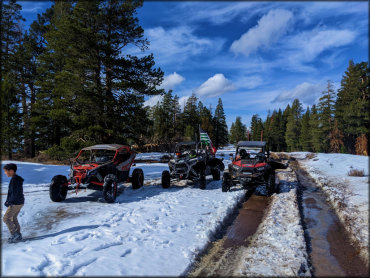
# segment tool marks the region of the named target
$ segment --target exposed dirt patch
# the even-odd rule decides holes
[[[39,233],[40,229],[42,231],[48,231],[52,229],[54,225],[58,223],[77,216],[82,214],[81,213],[73,212],[68,212],[63,208],[56,208],[58,209],[51,211],[46,212],[48,213],[38,215],[35,220],[34,225],[37,229],[37,233],[35,230],[34,232],[30,234],[30,237],[34,236]]]

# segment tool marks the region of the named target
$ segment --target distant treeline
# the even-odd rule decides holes
[[[247,140],[248,135],[250,140],[266,140],[271,151],[286,151],[290,152],[294,151],[331,152],[338,152],[365,155],[369,154],[368,136],[370,120],[370,115],[369,102],[370,98],[369,87],[369,69],[367,61],[356,64],[350,60],[349,65],[342,78],[340,88],[335,92],[331,81],[328,81],[326,90],[322,92],[322,95],[317,104],[313,105],[304,109],[299,99],[295,99],[292,104],[287,106],[284,110],[279,109],[269,113],[264,121],[257,115],[253,115],[251,122],[251,127],[248,131],[239,116],[232,125],[230,131],[230,142],[234,143],[240,140]]]

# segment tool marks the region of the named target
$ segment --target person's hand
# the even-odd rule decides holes
[[[7,207],[9,206],[9,203],[7,201],[3,204]]]

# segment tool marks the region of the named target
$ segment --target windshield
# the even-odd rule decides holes
[[[177,157],[183,156],[190,155],[192,156],[197,155],[197,150],[196,152],[197,146],[196,144],[185,144],[183,145],[177,145],[175,149],[175,153]]]
[[[265,156],[263,152],[263,149],[258,147],[239,147],[236,152],[236,157],[237,161],[239,159],[263,159]]]
[[[98,149],[100,150],[91,150],[83,151],[76,161],[79,165],[80,164],[96,163],[100,164],[112,161],[115,155],[115,151],[111,150],[102,150]]]

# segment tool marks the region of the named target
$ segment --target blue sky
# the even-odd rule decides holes
[[[302,100],[304,108],[317,102],[328,80],[332,81],[336,90],[340,87],[340,82],[351,58],[357,63],[368,60],[368,2],[253,2],[243,1],[229,2],[209,1],[158,2],[147,1],[138,11],[139,22],[145,31],[145,36],[150,42],[149,52],[141,53],[135,48],[126,49],[130,53],[138,55],[153,53],[157,65],[166,73],[162,88],[171,89],[179,96],[182,104],[194,92],[203,103],[214,110],[220,97],[223,102],[229,128],[237,116],[241,116],[243,123],[249,126],[252,114],[259,114],[264,120],[269,110],[284,108],[296,98]],[[26,26],[49,6],[52,2],[19,2],[23,7],[22,15],[27,19]],[[157,103],[159,96],[145,101],[149,106]]]

